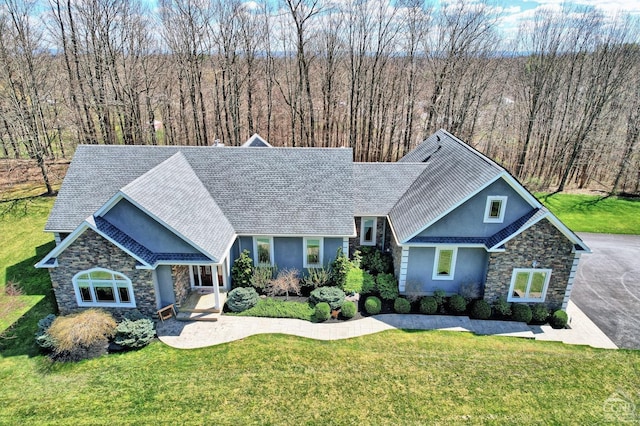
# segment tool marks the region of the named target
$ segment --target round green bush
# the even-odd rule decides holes
[[[324,302],[328,303],[331,309],[339,309],[343,304],[345,300],[345,294],[343,290],[337,287],[321,287],[311,291],[309,301],[314,305],[319,303]]]
[[[470,317],[476,319],[485,320],[490,318],[492,312],[491,307],[486,301],[482,300],[475,300],[472,304],[470,311]]]
[[[442,308],[443,307],[446,300],[446,292],[441,289],[437,289],[433,292],[433,296],[436,301],[438,308]]]
[[[545,323],[547,320],[549,316],[549,311],[545,305],[540,304],[536,304],[531,308],[532,314],[532,321],[539,323]]]
[[[549,318],[549,322],[552,327],[556,329],[560,329],[565,328],[568,322],[568,316],[566,312],[561,310],[556,310]]]
[[[431,315],[436,313],[438,309],[438,305],[436,300],[435,298],[431,296],[426,296],[428,297],[423,297],[420,301],[420,305],[419,309],[421,314],[427,314]]]
[[[467,305],[466,300],[461,295],[455,294],[449,298],[448,306],[451,312],[456,314],[465,312]]]
[[[319,302],[321,303],[316,304],[315,308],[314,317],[316,321],[321,322],[325,321],[329,319],[331,315],[331,309],[328,303],[324,302]]]
[[[381,311],[382,303],[381,305],[381,300],[377,297],[373,296],[369,296],[365,301],[365,309],[368,314],[373,315],[377,314]]]
[[[511,304],[503,298],[499,298],[495,300],[494,299],[492,307],[494,312],[498,317],[505,318],[510,317],[512,313]]]
[[[351,301],[345,301],[342,306],[341,309],[340,313],[345,319],[349,319],[354,317],[357,311],[357,308],[355,303]]]
[[[512,319],[516,321],[527,323],[531,321],[532,315],[531,309],[528,305],[520,303],[514,303],[512,306]]]
[[[126,349],[138,349],[146,346],[155,336],[154,324],[153,321],[147,318],[142,318],[135,320],[126,318],[117,325],[114,343]]]
[[[406,314],[410,312],[411,308],[411,304],[410,303],[407,299],[399,297],[400,298],[395,299],[394,304],[394,308],[395,312],[402,314]]]
[[[253,287],[239,287],[230,291],[227,296],[227,305],[231,311],[236,312],[242,312],[253,307],[258,303],[259,299],[258,293],[256,291]]]

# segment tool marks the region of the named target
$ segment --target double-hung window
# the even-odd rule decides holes
[[[120,273],[100,268],[97,268],[81,272],[75,275],[72,280],[78,305],[82,307],[98,306],[109,307],[136,307],[135,303],[131,281],[128,277]]]
[[[254,247],[254,262],[256,266],[271,266],[274,264],[273,241],[273,237],[254,237],[253,243]]]
[[[453,280],[454,276],[457,253],[457,247],[437,247],[435,253],[432,279],[437,280]]]
[[[511,302],[544,302],[551,275],[551,269],[532,269],[517,268],[513,270],[510,288],[507,301]]]
[[[321,268],[323,265],[323,239],[319,237],[304,237],[304,268]]]

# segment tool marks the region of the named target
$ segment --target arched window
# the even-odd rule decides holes
[[[102,268],[95,268],[90,270],[80,272],[73,277],[73,283],[76,295],[78,306],[85,307],[95,306],[110,307],[136,307],[131,281],[128,277],[120,273]]]

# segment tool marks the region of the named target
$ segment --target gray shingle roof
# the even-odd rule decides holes
[[[125,146],[83,145],[78,147],[46,226],[47,231],[71,232],[88,216],[92,215],[122,188],[180,151],[195,174],[238,234],[347,236],[353,234],[353,180],[352,153],[351,149],[301,148],[255,148],[225,147]],[[165,183],[179,176],[164,175]],[[198,203],[194,198],[188,205]]]
[[[242,146],[243,147],[273,147],[269,143],[257,134],[255,134],[249,138]]]
[[[98,231],[105,235],[148,264],[153,265],[160,261],[184,261],[208,263],[212,261],[208,257],[200,253],[155,253],[139,243],[117,227],[101,217],[91,217],[89,219]]]
[[[198,248],[213,257],[215,261],[220,261],[234,235],[234,229],[220,208],[199,179],[182,153],[178,152],[143,175],[134,180],[120,190],[126,197],[194,244]]]
[[[389,215],[399,241],[403,242],[409,239],[426,226],[466,199],[503,173],[504,169],[444,130],[439,130],[400,160],[403,164],[413,162],[426,164],[425,170],[412,184],[391,210]]]
[[[354,163],[355,215],[360,216],[369,215],[386,216],[404,193],[415,180],[426,168],[426,164],[402,163]]]

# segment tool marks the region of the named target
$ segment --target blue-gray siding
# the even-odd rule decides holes
[[[155,271],[159,294],[156,299],[159,300],[158,308],[173,304],[176,302],[173,283],[173,279],[171,271],[171,266],[167,265],[162,265],[157,267]]]
[[[302,237],[273,237],[274,260],[279,270],[294,268],[301,272],[304,272],[304,242]],[[253,258],[253,237],[247,236],[239,236],[232,246],[230,260],[232,265],[242,251],[248,250],[251,258]],[[343,246],[343,238],[324,238],[323,253],[323,261],[325,268],[335,258],[338,248]]]
[[[154,253],[199,253],[195,248],[166,228],[125,199],[122,199],[102,217],[139,243]]]
[[[406,280],[406,286],[407,290],[419,291],[425,293],[430,293],[437,289],[445,290],[448,293],[457,293],[461,284],[471,282],[477,282],[483,284],[485,280],[488,261],[488,254],[483,248],[458,248],[454,276],[454,280],[433,280],[432,276],[434,263],[435,247],[410,247]]]
[[[499,179],[493,183],[419,234],[421,236],[456,237],[487,237],[493,235],[531,210],[533,208],[503,179]],[[508,196],[503,223],[484,223],[484,216],[487,198],[489,196]]]

